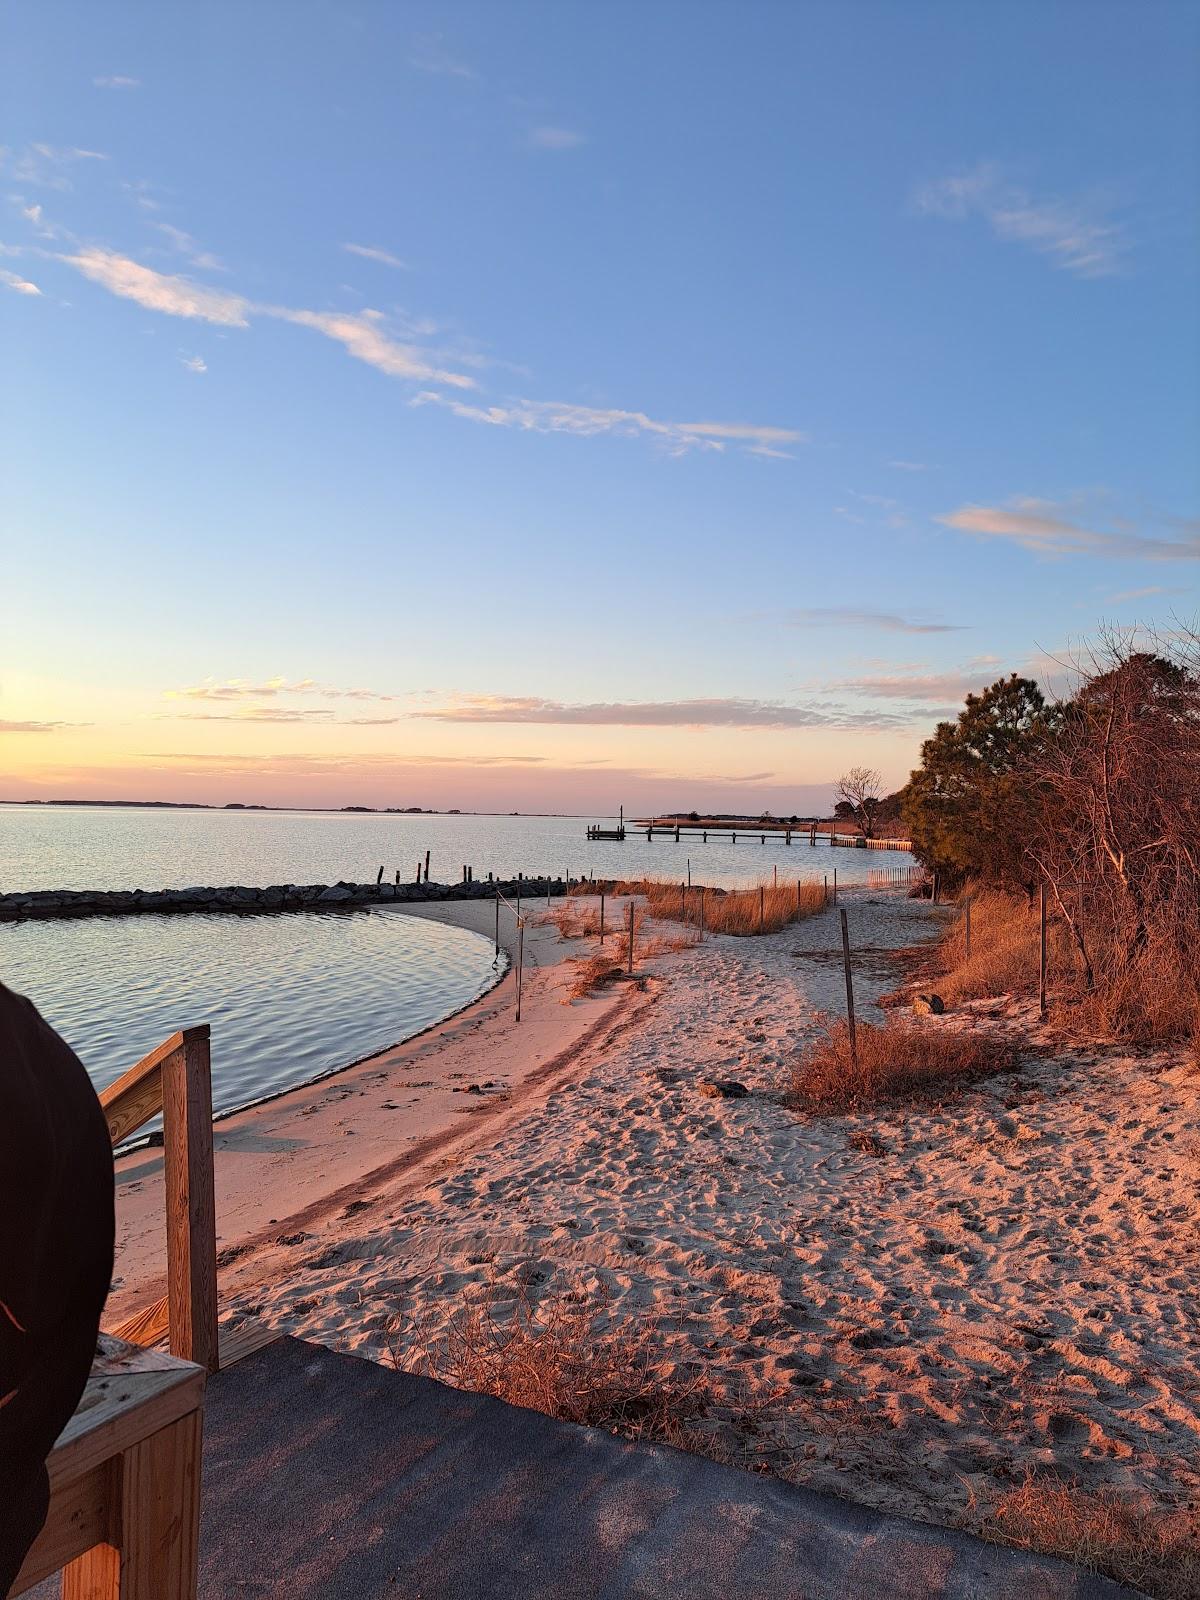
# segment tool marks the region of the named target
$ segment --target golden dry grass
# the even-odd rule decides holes
[[[946,975],[938,990],[947,1002],[1037,992],[1039,981],[1039,909],[1022,897],[987,890],[972,897],[972,948],[969,960],[965,953],[965,925],[960,917],[940,942],[939,958]],[[1048,929],[1051,965],[1057,975],[1074,967],[1070,944],[1064,930],[1053,924]]]
[[[598,989],[620,981],[626,975],[624,963],[615,952],[611,953],[601,951],[589,957],[576,958],[572,963],[572,982],[569,992],[570,998],[583,998],[593,993]]]
[[[1177,945],[1151,931],[1137,948],[1118,948],[1085,926],[1096,980],[1089,986],[1078,949],[1056,908],[1052,906],[1048,926],[1048,990],[1060,1020],[1076,1033],[1151,1044],[1189,1041],[1200,1058],[1200,1003],[1192,974],[1183,969]],[[964,920],[960,917],[940,942],[938,955],[945,974],[938,988],[946,1002],[1037,993],[1039,978],[1039,907],[1022,896],[987,890],[972,897],[972,956],[966,958]]]
[[[531,1306],[526,1296],[501,1298],[494,1286],[468,1298],[439,1337],[424,1338],[419,1329],[407,1349],[392,1348],[392,1363],[402,1370],[416,1371],[460,1389],[488,1395],[564,1420],[606,1429],[628,1439],[663,1442],[728,1463],[762,1467],[764,1457],[778,1453],[765,1423],[764,1401],[719,1402],[704,1376],[673,1361],[659,1319],[619,1320],[612,1316],[609,1296],[568,1294]]]
[[[940,1023],[894,1022],[881,1026],[860,1022],[857,1027],[857,1063],[852,1059],[848,1024],[843,1020],[829,1022],[823,1035],[795,1067],[786,1099],[791,1108],[808,1113],[840,1114],[908,1100],[945,1102],[980,1078],[1016,1067],[1016,1057],[1011,1045],[979,1030],[951,1029]]]
[[[1089,1492],[1059,1480],[1030,1474],[1021,1486],[1005,1495],[995,1508],[984,1532],[991,1538],[1023,1548],[1060,1556],[1089,1570],[1105,1574],[1159,1600],[1194,1600],[1200,1593],[1200,1516],[1195,1509],[1168,1513],[1133,1498],[1110,1491]]]
[[[637,896],[644,899],[650,915],[658,920],[678,922],[698,929],[702,923],[706,932],[743,936],[775,933],[792,924],[823,910],[827,902],[823,885],[767,882],[744,890],[723,890],[696,886],[688,888],[677,881],[645,878],[590,885],[571,891],[575,894],[597,894],[602,886],[610,896]]]

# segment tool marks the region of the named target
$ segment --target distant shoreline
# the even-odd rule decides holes
[[[369,815],[392,817],[415,816],[546,817],[560,817],[575,821],[602,813],[569,813],[508,811],[504,812],[414,807],[379,808],[357,805],[339,807],[283,806],[235,802],[219,803],[142,800],[27,799],[0,799],[0,807],[74,808],[111,809],[206,810],[217,813],[267,812],[284,814]]]

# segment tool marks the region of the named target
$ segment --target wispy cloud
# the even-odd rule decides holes
[[[653,418],[643,412],[612,408],[595,408],[570,403],[514,399],[496,405],[470,404],[433,392],[423,392],[414,397],[413,405],[436,404],[449,408],[456,416],[494,426],[543,433],[561,432],[586,437],[600,435],[649,436],[658,440],[670,453],[679,455],[694,450],[723,451],[728,443],[761,453],[777,451],[780,444],[805,442],[805,435],[795,430],[751,424],[714,422],[673,422]]]
[[[120,254],[99,248],[91,248],[58,258],[115,295],[135,301],[147,309],[172,316],[203,320],[220,326],[249,327],[251,315],[268,317],[310,328],[343,345],[349,354],[390,376],[466,389],[476,387],[474,378],[438,367],[427,353],[412,344],[390,338],[381,313],[369,310],[359,314],[318,311],[254,304],[238,293],[201,284],[181,275],[160,273]]]
[[[898,459],[892,459],[886,464],[894,469],[912,473],[923,472],[929,469],[927,464]]]
[[[62,254],[56,258],[115,295],[159,313],[229,327],[247,328],[255,315],[309,328],[338,343],[353,357],[392,377],[428,385],[413,397],[413,405],[440,405],[461,418],[492,426],[542,433],[566,433],[584,437],[611,435],[651,437],[673,456],[696,451],[722,452],[731,446],[758,456],[788,457],[786,446],[808,442],[805,435],[796,429],[750,423],[707,420],[673,421],[654,418],[641,411],[519,398],[495,404],[461,398],[440,390],[478,390],[477,379],[442,364],[442,355],[415,342],[418,337],[436,331],[427,323],[403,321],[412,338],[396,339],[383,312],[370,309],[355,313],[256,304],[237,292],[200,283],[180,274],[162,273],[115,251],[93,246]]]
[[[1154,596],[1185,593],[1184,589],[1158,585],[1148,585],[1111,594],[1107,596],[1108,603],[1124,603]]]
[[[333,708],[314,708],[287,706],[267,706],[245,705],[228,711],[206,712],[192,711],[176,713],[177,720],[194,720],[228,722],[307,723],[332,723],[335,719]]]
[[[394,340],[383,330],[381,313],[369,311],[356,315],[343,313],[268,308],[266,314],[313,329],[342,344],[349,354],[390,376],[425,382],[435,382],[459,389],[474,389],[477,383],[471,377],[432,365],[428,354],[415,346]]]
[[[1147,537],[1128,531],[1090,528],[1073,519],[1056,502],[1020,496],[1004,506],[967,505],[936,519],[944,525],[977,537],[1006,539],[1042,555],[1084,555],[1128,559],[1171,560],[1200,560],[1200,533],[1181,541]]]
[[[390,252],[383,248],[348,242],[342,245],[343,250],[360,257],[398,269],[407,269],[407,263]]]
[[[112,89],[133,89],[141,86],[141,80],[135,77],[119,74],[93,77],[93,84],[97,87]]]
[[[29,296],[40,296],[42,292],[38,286],[29,280],[23,279],[19,275],[6,270],[0,270],[0,282],[15,292]]]
[[[107,161],[109,156],[101,152],[77,147],[57,147],[42,143],[33,143],[18,151],[0,146],[0,171],[17,181],[60,190],[72,189],[72,171],[80,162]]]
[[[783,613],[784,620],[794,626],[824,626],[857,627],[909,634],[937,634],[964,630],[967,625],[932,622],[874,610],[840,607],[795,608]]]
[[[193,355],[181,354],[179,358],[182,365],[189,371],[196,374],[205,374],[208,370],[206,362],[200,355]]]
[[[982,216],[1000,239],[1022,243],[1048,257],[1055,267],[1087,279],[1114,275],[1121,270],[1129,247],[1124,227],[1109,218],[1103,205],[1092,199],[1036,198],[1020,186],[1008,181],[997,166],[984,163],[971,170],[921,185],[914,198],[919,212],[952,221]]]
[[[937,674],[884,674],[837,680],[829,685],[829,689],[888,699],[897,699],[940,705],[963,700],[968,693],[984,688],[991,679],[987,672],[969,673],[954,671]]]
[[[281,675],[259,682],[241,679],[207,679],[202,683],[165,691],[165,698],[195,701],[235,701],[251,699],[269,699],[284,696],[313,696],[322,698],[364,701],[394,701],[396,696],[358,687],[344,688],[328,685],[313,679],[290,680]]]
[[[43,734],[50,733],[63,729],[89,725],[59,721],[8,720],[0,719],[0,733],[21,734]]]
[[[189,233],[167,222],[153,221],[149,225],[164,235],[173,250],[182,255],[198,270],[217,271],[226,270],[222,262],[214,255],[200,248]]]
[[[575,130],[559,126],[544,125],[530,129],[529,142],[534,148],[556,151],[563,151],[577,148],[586,142],[586,136]]]
[[[793,729],[823,727],[873,727],[891,725],[905,719],[885,713],[860,712],[735,697],[649,702],[568,703],[545,698],[490,695],[464,695],[443,706],[409,713],[414,719],[463,724],[536,724],[547,725],[761,729]]]
[[[413,41],[409,58],[410,64],[419,70],[434,75],[450,76],[473,81],[478,75],[475,70],[448,50],[441,35],[421,35]]]
[[[135,301],[147,309],[173,316],[202,320],[222,326],[247,327],[252,306],[244,297],[235,293],[198,284],[183,276],[160,273],[116,252],[94,246],[60,258],[83,275],[117,296]]]

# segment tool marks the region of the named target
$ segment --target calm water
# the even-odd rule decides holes
[[[374,880],[380,866],[410,882],[427,849],[434,881],[458,882],[467,863],[478,877],[541,873],[625,877],[653,874],[684,878],[690,857],[693,877],[712,886],[734,887],[755,883],[777,866],[781,876],[818,876],[837,867],[840,882],[864,881],[869,866],[909,864],[908,854],[830,849],[827,844],[785,846],[781,837],[742,836],[737,843],[643,837],[631,832],[624,843],[586,841],[588,818],[483,816],[391,816],[294,812],[282,813],[178,811],[0,806],[0,891],[40,888],[153,888]]]
[[[494,981],[491,943],[473,934],[390,911],[269,916],[197,915],[0,924],[0,980],[30,997],[80,1054],[100,1088],[178,1027],[204,1020],[213,1026],[214,1105],[222,1111],[311,1079],[419,1031],[474,999]],[[781,879],[838,873],[841,883],[862,882],[870,866],[908,864],[907,856],[744,837],[737,844],[629,836],[624,843],[587,841],[585,818],[430,816],[181,811],[0,806],[0,890],[43,888],[148,888],[374,880],[380,866],[410,881],[428,849],[434,880],[458,881],[464,864],[500,875],[686,876],[689,857],[694,880],[728,888],[758,882],[777,866]]]
[[[475,999],[496,981],[492,943],[476,934],[390,910],[279,915],[146,916],[0,925],[0,977],[11,988],[29,996],[80,1056],[100,1089],[176,1029],[205,1021],[211,1024],[214,1109],[228,1110],[306,1081],[410,1036]]]

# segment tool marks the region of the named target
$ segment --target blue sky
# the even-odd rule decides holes
[[[1196,5],[285,4],[0,4],[4,35],[0,295],[6,356],[0,734],[4,795],[80,794],[581,809],[688,802],[785,811],[817,804],[839,770],[863,760],[902,782],[934,720],[1003,669],[1037,669],[1104,621],[1167,625],[1195,614],[1200,537]]]

